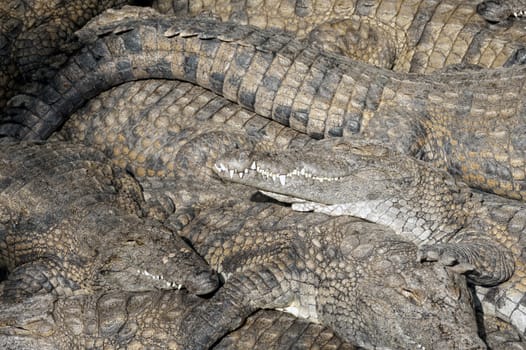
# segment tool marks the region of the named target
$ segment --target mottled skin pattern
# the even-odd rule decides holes
[[[431,162],[435,166],[445,169],[472,186],[514,198],[526,198],[524,94],[523,87],[526,68],[501,69],[489,71],[470,71],[436,74],[427,76],[397,73],[322,52],[317,48],[302,44],[287,35],[242,26],[218,23],[212,20],[175,20],[142,8],[128,8],[123,11],[108,11],[78,33],[88,46],[77,55],[45,87],[37,86],[12,99],[4,121],[0,128],[0,134],[29,139],[47,138],[77,108],[99,92],[125,81],[150,78],[182,79],[198,84],[264,116],[317,138],[335,136],[357,136],[382,142],[397,150]]]
[[[113,168],[102,153],[79,145],[48,144],[44,145],[11,144],[2,146],[0,154],[0,266],[10,271],[2,297],[11,300],[38,293],[52,293],[59,296],[72,294],[82,289],[93,288],[99,284],[99,275],[104,274],[106,283],[130,290],[148,290],[154,288],[176,289],[182,284],[194,293],[205,294],[217,289],[218,279],[204,261],[178,237],[155,221],[139,217],[142,199],[139,185],[129,176]],[[164,276],[165,280],[155,280],[152,276]]]
[[[111,179],[111,168],[100,161],[101,155],[80,145],[51,143],[42,145],[7,145],[2,152],[9,161],[6,167],[14,177],[3,177],[6,221],[2,255],[8,266],[18,265],[2,285],[4,309],[20,310],[6,313],[2,325],[5,343],[14,342],[17,346],[43,338],[45,343],[60,348],[117,348],[122,346],[191,349],[207,349],[230,331],[238,328],[249,315],[261,308],[283,309],[333,328],[343,337],[363,346],[486,349],[484,343],[479,339],[472,302],[464,278],[436,264],[417,262],[414,244],[396,238],[388,229],[348,217],[332,218],[322,214],[305,217],[286,208],[269,203],[256,204],[244,201],[233,207],[213,208],[188,225],[181,232],[216,271],[221,273],[226,282],[212,298],[198,301],[176,292],[138,293],[153,288],[172,290],[171,275],[182,274],[190,291],[209,292],[215,288],[215,278],[186,248],[171,242],[175,237],[169,235],[163,239],[127,216],[121,220],[115,207],[118,197],[111,207],[97,210],[98,194],[105,183],[97,183],[98,179]],[[99,259],[105,262],[88,280],[97,281],[92,288],[75,281],[83,266],[95,265]],[[60,230],[55,226],[44,240],[28,231],[29,222],[40,229],[47,222],[54,224],[56,220],[67,223]],[[39,294],[50,293],[54,301],[36,301],[37,308],[24,308],[24,303],[31,302],[28,288],[37,285]],[[127,198],[136,194],[126,180],[122,182],[122,206],[128,204]],[[29,197],[43,204],[35,211],[18,207]],[[111,244],[111,237],[118,233],[123,235],[124,249]],[[113,231],[83,233],[83,228],[102,227]],[[72,227],[70,218],[81,217],[79,225]],[[68,208],[62,208],[48,196],[50,191],[56,200]],[[80,261],[84,264],[67,270],[75,261]],[[414,327],[414,319],[419,319],[419,328]],[[49,214],[48,204],[56,210]],[[110,218],[121,224],[114,226]],[[90,252],[89,245],[99,257]],[[40,196],[35,195],[37,184]]]
[[[237,198],[245,197],[251,192],[244,190],[238,191],[220,186],[210,172],[215,156],[229,148],[219,144],[227,140],[208,136],[216,134],[219,129],[233,133],[241,131],[249,135],[260,144],[270,143],[279,148],[304,148],[316,141],[281,125],[244,110],[237,105],[223,100],[216,95],[199,87],[176,81],[148,80],[123,84],[93,99],[70,118],[54,138],[58,138],[92,145],[102,150],[119,165],[128,169],[134,173],[143,172],[151,175],[141,179],[144,188],[154,197],[160,194],[167,195],[170,206],[176,207],[196,203],[201,207],[217,203],[219,199],[224,203],[233,203],[232,195]],[[205,183],[204,187],[193,186],[191,190],[185,191],[180,184],[183,180],[180,175],[186,172],[196,182]],[[494,342],[498,348],[502,348],[507,341],[517,346],[520,341],[517,337],[509,339],[498,332]],[[483,327],[493,330],[498,323],[485,315]],[[190,152],[193,156],[181,157],[182,150],[188,151],[196,147],[206,151]],[[171,164],[175,164],[175,172],[158,173],[163,167],[168,168]],[[163,181],[155,181],[157,188],[152,188],[148,186],[153,181],[152,175],[162,177]],[[184,135],[188,140],[185,144],[180,140],[176,142],[178,136]],[[166,149],[168,141],[176,145]],[[155,136],[158,143],[148,141]],[[214,194],[206,194],[213,187]],[[184,169],[176,164],[186,164]],[[243,215],[239,212],[238,219],[242,219]],[[196,141],[200,138],[209,142]],[[495,305],[496,299],[489,302]],[[246,146],[251,144],[237,143]],[[126,132],[134,129],[134,133]],[[264,346],[264,340],[259,345]],[[166,200],[160,202],[167,204]],[[210,215],[205,213],[203,217]]]
[[[4,106],[9,98],[19,92],[24,82],[39,79],[45,79],[52,75],[57,68],[66,61],[67,57],[79,47],[78,42],[75,41],[74,32],[79,29],[92,18],[107,9],[133,3],[133,1],[119,0],[107,0],[101,1],[87,0],[3,0],[0,4],[0,65],[0,111]]]
[[[193,15],[204,13],[243,24],[248,24],[263,28],[277,28],[292,32],[297,38],[313,41],[327,49],[345,54],[351,57],[391,69],[408,72],[428,73],[451,65],[464,64],[474,64],[489,68],[498,67],[514,62],[514,53],[526,45],[525,32],[520,24],[510,23],[504,27],[491,25],[477,14],[477,6],[481,0],[373,0],[369,1],[339,0],[269,0],[248,1],[228,0],[167,1],[158,0],[153,3],[162,13],[186,14]]]
[[[89,348],[94,349],[116,349],[125,347],[129,349],[174,349],[181,348],[176,344],[179,337],[177,329],[186,310],[198,304],[200,300],[184,291],[166,291],[128,292],[109,290],[60,298],[49,295],[32,297],[16,304],[1,304],[3,312],[0,316],[0,348],[21,350]],[[280,311],[262,310],[250,316],[245,325],[221,339],[212,349],[259,349],[284,350],[299,346],[306,350],[326,349],[343,350],[353,350],[357,348],[343,341],[328,328],[296,318]]]
[[[37,309],[21,304],[9,307],[12,311],[2,316],[1,339],[7,342],[44,340],[59,348],[114,348],[125,345],[135,348],[146,347],[188,349],[206,349],[230,329],[240,326],[242,320],[259,307],[285,307],[292,304],[303,313],[302,305],[319,317],[318,322],[329,323],[345,336],[365,345],[377,343],[397,348],[417,348],[419,343],[429,349],[486,349],[476,334],[476,325],[467,288],[462,278],[434,264],[420,264],[416,262],[416,248],[411,244],[400,240],[378,226],[347,218],[332,218],[322,215],[313,215],[298,225],[298,219],[301,215],[275,205],[245,203],[231,210],[214,210],[184,230],[211,263],[229,277],[222,289],[209,300],[199,300],[185,294],[171,291],[142,293],[111,292],[91,295],[82,295],[59,299],[52,304],[44,299],[24,301],[36,305]],[[247,222],[239,221],[237,215],[247,209],[251,215],[241,215]],[[312,266],[325,266],[323,274]],[[237,339],[227,338],[222,341],[236,343]],[[243,249],[231,248],[234,241]],[[306,341],[312,341],[311,335],[305,334]],[[419,320],[419,327],[414,327],[415,318]],[[337,318],[331,319],[335,307]],[[236,225],[240,230],[239,234],[232,228]],[[291,239],[298,233],[302,239]],[[280,329],[280,333],[295,334]],[[382,327],[377,327],[376,322],[381,322]],[[324,344],[321,338],[316,344]],[[437,287],[428,288],[428,283]]]
[[[491,22],[505,22],[511,18],[520,18],[526,16],[526,1],[522,0],[486,0],[477,5],[477,11],[482,17]]]
[[[320,141],[300,150],[289,150],[273,152],[235,152],[219,159],[216,170],[223,179],[253,186],[280,200],[291,203],[293,210],[322,212],[331,215],[352,215],[385,225],[421,246],[420,255],[422,260],[438,261],[448,265],[453,265],[455,270],[466,273],[472,283],[492,288],[489,294],[486,289],[479,289],[486,313],[495,314],[514,325],[524,334],[526,330],[526,315],[523,304],[526,299],[526,275],[524,254],[526,225],[526,206],[521,202],[473,192],[465,185],[454,180],[452,176],[407,156],[403,156],[378,145],[332,139]],[[244,174],[242,178],[238,176],[239,171]]]

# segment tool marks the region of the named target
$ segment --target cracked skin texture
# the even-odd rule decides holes
[[[92,18],[101,13],[106,9],[132,3],[132,1],[118,0],[106,0],[102,1],[84,0],[5,0],[0,3],[0,60],[2,64],[0,68],[0,109],[3,109],[8,99],[18,92],[23,83],[37,79],[46,79],[53,75],[54,71],[67,60],[67,57],[80,47],[74,37],[74,32],[79,29]]]
[[[420,246],[420,256],[421,260],[438,261],[465,273],[472,283],[485,287],[477,289],[486,313],[495,315],[514,325],[523,335],[526,331],[526,315],[522,307],[525,300],[526,282],[524,247],[526,220],[526,206],[521,202],[472,191],[464,184],[453,179],[451,175],[431,167],[425,163],[397,153],[380,145],[339,139],[322,140],[300,149],[258,152],[235,151],[220,158],[215,169],[222,179],[252,186],[277,199],[292,204],[292,209],[300,211],[314,211],[336,216],[350,215],[388,226],[396,232]],[[245,173],[242,178],[238,176],[239,171]]]
[[[430,162],[435,166],[447,170],[473,187],[508,197],[522,199],[526,198],[525,145],[526,125],[523,110],[523,87],[526,67],[423,75],[398,73],[328,54],[285,35],[243,26],[219,23],[209,19],[175,19],[160,15],[149,9],[130,7],[122,11],[109,11],[86,26],[78,35],[88,45],[45,86],[35,86],[12,99],[0,129],[0,134],[17,138],[36,139],[46,138],[65,121],[70,114],[99,92],[126,81],[153,78],[179,79],[195,83],[262,115],[316,138],[340,136],[358,137],[379,141],[399,151]]]
[[[220,98],[215,94],[184,82],[159,80],[148,80],[123,84],[110,90],[91,100],[68,120],[59,133],[51,137],[76,142],[82,142],[105,151],[108,156],[129,169],[148,169],[152,166],[151,174],[155,175],[157,171],[179,157],[177,147],[171,146],[169,151],[147,141],[154,135],[161,145],[169,144],[182,145],[173,138],[179,133],[185,136],[185,143],[182,149],[202,148],[203,142],[196,142],[199,137],[207,139],[207,133],[217,128],[234,133],[241,130],[252,137],[255,142],[274,144],[276,149],[315,147],[316,141],[290,129],[249,112]],[[210,175],[210,170],[202,171],[203,165],[208,169],[212,167],[216,155],[226,150],[214,136],[207,144],[206,153],[197,152],[199,161],[190,161],[191,157],[185,157],[186,169],[178,168],[177,173],[188,172],[195,182],[204,182],[206,186],[192,193],[196,201],[206,202],[206,206],[217,203],[219,194],[222,203],[231,203],[232,191],[236,198],[245,196],[237,193],[247,191],[242,189],[238,191],[217,187],[217,179]],[[487,296],[494,295],[493,299],[484,298],[485,307],[494,307],[507,297],[495,287]],[[163,193],[169,193],[172,199],[177,197],[177,192],[168,185],[154,190]],[[507,213],[517,228],[523,214],[519,213]],[[216,197],[209,198],[197,192],[209,190],[213,187]],[[497,323],[486,315],[484,324],[489,330]],[[172,177],[176,177],[175,173],[163,173],[163,185]],[[145,190],[152,177],[148,177],[141,180]],[[492,211],[496,213],[505,209],[506,205],[502,203],[502,209]],[[502,338],[495,343],[503,346]],[[126,130],[136,130],[127,134]],[[244,143],[242,148],[251,144]],[[500,227],[503,232],[508,228]],[[179,176],[176,181],[183,181]],[[183,195],[175,207],[179,205]],[[184,163],[180,160],[174,163]]]
[[[296,37],[314,42],[324,48],[360,60],[386,68],[404,72],[429,73],[453,65],[477,65],[487,68],[496,68],[512,62],[514,53],[526,44],[525,32],[520,23],[510,22],[505,25],[497,26],[490,24],[477,13],[478,0],[465,1],[459,0],[376,0],[372,1],[324,0],[269,0],[247,1],[204,0],[192,1],[169,1],[157,0],[152,4],[162,12],[178,15],[197,15],[203,13],[242,24],[248,24],[263,28],[277,28],[293,33]],[[493,6],[500,10],[487,12],[506,12],[502,8],[507,6]]]
[[[112,166],[102,153],[81,145],[54,143],[44,145],[19,143],[2,145],[0,155],[0,200],[2,204],[0,212],[0,266],[10,272],[3,289],[3,300],[18,300],[29,295],[47,293],[59,296],[69,295],[98,286],[102,274],[106,283],[120,286],[125,290],[150,290],[154,288],[176,289],[179,284],[184,284],[192,293],[207,294],[218,287],[217,277],[204,261],[182,240],[157,222],[141,217],[142,194],[138,183],[126,173]],[[165,280],[154,280],[143,273],[165,276]]]

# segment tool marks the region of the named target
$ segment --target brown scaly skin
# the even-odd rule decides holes
[[[278,148],[301,147],[314,141],[309,137],[246,110],[205,89],[185,82],[165,80],[147,80],[122,84],[94,98],[70,117],[60,130],[50,139],[82,143],[103,151],[118,167],[128,170],[139,180],[152,209],[159,209],[150,213],[160,218],[170,215],[169,224],[180,227],[201,208],[216,204],[219,199],[224,203],[242,197],[243,190],[234,191],[231,185],[226,186],[214,176],[212,169],[218,156],[234,149],[246,149],[272,147]],[[243,196],[248,200],[248,193]]]
[[[48,295],[29,298],[17,304],[1,304],[3,312],[0,316],[0,348],[5,349],[29,350],[40,349],[116,349],[125,347],[129,349],[177,349],[178,332],[177,328],[185,311],[201,301],[183,291],[126,292],[111,290],[59,298]],[[266,310],[257,312],[248,318],[245,325],[224,337],[213,349],[256,349],[285,350],[301,344],[305,350],[316,349],[353,350],[357,348],[343,341],[328,328],[302,320],[282,312]]]
[[[74,50],[80,48],[73,34],[92,18],[101,13],[106,9],[133,3],[133,1],[121,0],[107,0],[101,1],[87,0],[3,0],[0,4],[0,60],[2,64],[0,68],[0,110],[4,108],[5,104],[9,98],[19,92],[24,81],[30,81],[36,79],[45,79],[52,75]]]
[[[382,142],[399,151],[430,161],[433,165],[447,170],[473,187],[514,198],[526,199],[525,144],[526,125],[523,110],[524,101],[523,85],[526,68],[501,69],[437,74],[429,76],[397,73],[321,52],[318,48],[303,45],[287,35],[205,19],[176,20],[157,14],[150,9],[128,8],[122,11],[109,11],[78,33],[87,46],[44,87],[37,86],[12,99],[4,121],[0,127],[0,134],[23,139],[41,139],[47,137],[62,124],[69,115],[97,93],[125,81],[150,78],[162,78],[186,80],[211,90],[260,114],[316,138],[336,136],[358,136]]]
[[[55,144],[37,145],[16,143],[1,146],[0,159],[0,267],[5,268],[10,272],[3,289],[3,300],[17,300],[27,295],[49,293],[60,296],[73,294],[83,289],[89,289],[99,284],[99,277],[102,273],[107,284],[120,286],[126,290],[150,290],[154,288],[175,289],[182,284],[193,293],[204,294],[211,292],[218,286],[217,278],[204,261],[178,237],[158,223],[139,217],[142,198],[139,186],[131,177],[112,167],[103,153],[79,145]],[[150,276],[163,276],[164,280],[156,278]]]
[[[520,18],[526,16],[526,1],[522,0],[486,0],[477,5],[477,11],[482,17],[491,22],[504,22],[512,18]]]
[[[197,86],[176,81],[147,80],[123,84],[91,100],[68,120],[59,133],[53,137],[94,146],[102,150],[119,165],[133,172],[149,173],[150,176],[141,177],[142,186],[154,197],[160,194],[168,197],[169,207],[192,206],[197,203],[200,207],[214,205],[218,202],[233,204],[232,196],[237,199],[248,195],[246,190],[221,187],[210,173],[216,155],[230,148],[222,142],[229,142],[227,138],[217,138],[218,130],[234,133],[241,131],[255,140],[257,144],[268,143],[279,149],[292,147],[302,149],[317,141],[242,109],[237,105],[227,102],[216,95]],[[488,339],[499,349],[508,341],[517,347],[521,337],[502,337],[503,330],[489,334]],[[485,315],[483,325],[489,332],[499,323]],[[249,147],[251,143],[241,143],[237,137],[238,148]],[[191,179],[181,186],[184,180],[178,175],[185,174]],[[154,181],[151,175],[163,177],[161,181]],[[159,173],[163,168],[176,170]],[[192,184],[196,182],[206,184],[200,187]],[[135,130],[131,134],[125,130]],[[186,164],[182,168],[176,164]],[[243,215],[239,214],[237,218],[242,219]],[[490,299],[489,304],[497,301]],[[181,158],[182,153],[189,154]],[[182,187],[192,188],[186,191]],[[510,335],[514,332],[504,332]]]
[[[486,313],[494,314],[513,324],[523,335],[526,331],[526,313],[522,305],[526,297],[526,260],[524,255],[526,218],[526,207],[523,203],[486,194],[473,193],[466,185],[455,181],[451,175],[412,158],[398,154],[380,145],[333,139],[320,141],[305,148],[270,152],[234,152],[219,159],[215,169],[223,179],[253,186],[276,199],[291,203],[294,210],[323,212],[332,215],[351,215],[388,226],[396,232],[421,246],[420,255],[423,260],[439,261],[447,265],[454,265],[457,271],[466,273],[472,283],[492,288],[490,293],[485,287],[478,290]],[[239,171],[244,174],[242,178],[238,176]]]
[[[187,226],[182,232],[213,266],[219,270],[226,280],[224,286],[210,299],[200,300],[175,291],[140,293],[111,292],[106,294],[82,295],[59,299],[53,303],[36,300],[36,304],[42,311],[36,312],[21,303],[6,315],[0,317],[0,340],[15,341],[42,339],[58,348],[117,348],[127,345],[134,348],[208,349],[231,330],[238,328],[249,315],[260,308],[282,308],[334,328],[339,335],[367,348],[386,346],[390,348],[463,349],[486,349],[484,343],[479,339],[469,291],[463,277],[433,263],[417,263],[415,246],[394,236],[392,232],[380,226],[347,217],[332,218],[321,214],[315,214],[308,217],[270,203],[251,203],[244,201],[233,207],[213,208]],[[259,341],[272,347],[277,342],[263,338]],[[281,334],[301,334],[280,330]]]
[[[487,22],[476,13],[479,0],[422,0],[418,1],[400,0],[348,1],[280,0],[240,1],[209,0],[187,1],[156,0],[153,5],[164,13],[197,15],[204,12],[225,20],[254,25],[261,28],[276,28],[289,31],[299,38],[313,41],[325,48],[351,57],[394,70],[409,72],[427,73],[453,65],[473,64],[488,68],[516,63],[515,52],[524,48],[526,41],[525,32],[520,24],[510,23],[506,26],[494,26]]]

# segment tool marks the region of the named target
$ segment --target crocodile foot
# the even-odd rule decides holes
[[[449,267],[454,272],[466,275],[469,281],[476,285],[487,286],[493,286],[502,283],[511,277],[515,268],[513,260],[510,256],[510,252],[491,242],[478,241],[476,242],[448,243],[442,243],[430,245],[422,245],[419,249],[417,257],[418,261],[422,262],[426,261],[439,263]]]

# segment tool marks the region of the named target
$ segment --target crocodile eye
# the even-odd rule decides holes
[[[407,288],[401,288],[400,290],[400,294],[401,294],[406,298],[412,303],[416,305],[420,305],[422,304],[421,297],[418,292]]]
[[[144,242],[140,241],[142,240],[132,239],[128,239],[126,242],[127,245],[134,246],[140,246],[144,245]]]

